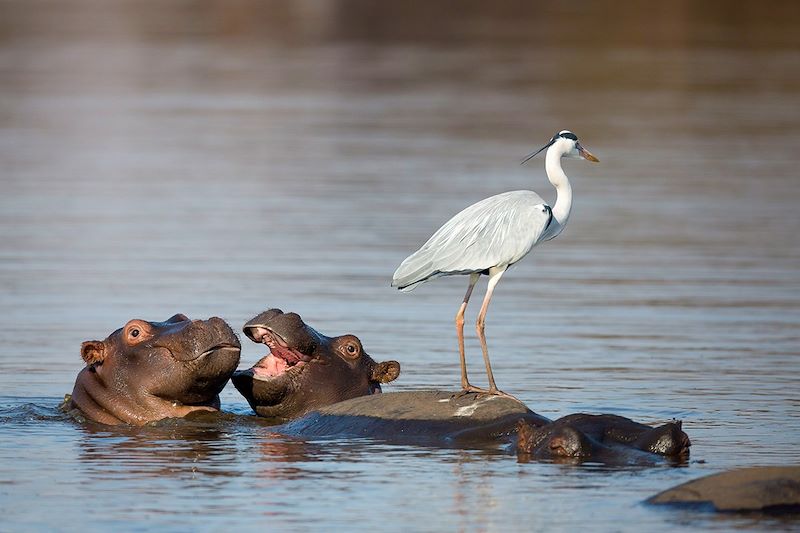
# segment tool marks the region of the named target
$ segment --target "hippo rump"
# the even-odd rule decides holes
[[[397,361],[375,362],[364,350],[358,337],[349,334],[336,337],[325,336],[303,322],[297,313],[285,313],[279,309],[270,309],[258,315],[244,325],[243,331],[253,342],[265,344],[270,352],[249,369],[235,372],[232,379],[234,385],[258,415],[283,421],[295,418],[316,409],[356,397],[381,393],[381,384],[396,380],[401,370]]]
[[[679,464],[688,457],[690,442],[679,421],[673,421],[657,427],[651,427],[617,415],[605,414],[596,415],[579,413],[565,416],[549,424],[538,426],[522,420],[518,422],[516,451],[523,462],[532,459],[559,462],[577,462],[588,461],[612,464],[650,464],[662,457]]]
[[[72,394],[62,407],[67,410],[78,410],[75,414],[100,423],[112,425],[125,424],[142,425],[166,418],[181,417],[196,411],[218,411],[220,406],[219,394],[237,367],[240,355],[240,344],[236,335],[222,319],[214,317],[207,320],[192,320],[179,313],[161,323],[135,319],[112,333],[103,341],[87,341],[82,344],[81,355],[86,365],[78,374]]]

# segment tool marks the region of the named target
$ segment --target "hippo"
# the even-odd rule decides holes
[[[662,492],[646,500],[647,504],[695,508],[701,510],[732,513],[733,512],[754,513],[758,512],[788,515],[797,515],[800,511],[800,465],[745,467],[706,476],[687,482]]]
[[[650,462],[658,456],[674,459],[677,463],[687,457],[691,443],[684,431],[680,421],[673,421],[654,428],[617,415],[604,414],[596,415],[579,413],[565,416],[549,424],[537,426],[523,420],[518,422],[516,451],[521,459],[542,459],[562,462],[567,461],[577,462],[590,460],[595,462],[636,464]]]
[[[78,410],[74,414],[108,425],[142,425],[166,418],[181,417],[196,411],[218,411],[220,407],[219,395],[238,365],[240,354],[240,344],[236,335],[224,320],[216,317],[203,321],[191,320],[182,314],[177,314],[162,322],[151,322],[135,319],[113,332],[103,341],[94,340],[81,343],[81,356],[86,365],[78,374],[73,391],[62,407],[66,410]]]
[[[424,391],[404,391],[383,394],[378,397],[360,397],[321,408],[275,428],[275,432],[303,438],[332,438],[365,437],[388,443],[479,449],[493,448],[516,452],[520,463],[536,459],[564,462],[593,461],[616,465],[657,465],[667,461],[678,463],[687,457],[690,443],[679,422],[671,422],[655,428],[615,415],[574,414],[552,421],[532,411],[520,401],[511,397],[472,392]]]
[[[259,416],[285,421],[301,416],[315,409],[356,397],[381,393],[381,384],[395,380],[401,371],[398,361],[375,362],[364,350],[358,337],[350,334],[334,337],[322,335],[303,321],[297,313],[285,313],[279,309],[270,309],[261,313],[245,324],[242,331],[254,342],[265,344],[270,352],[249,369],[235,372],[232,378],[233,384]]]

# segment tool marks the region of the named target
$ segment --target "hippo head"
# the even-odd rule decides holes
[[[517,452],[524,456],[555,461],[591,459],[609,464],[657,464],[665,459],[676,464],[684,461],[688,456],[691,443],[687,435],[682,430],[681,421],[675,421],[656,427],[651,427],[617,415],[604,414],[596,415],[576,413],[538,427],[521,420],[517,427]]]
[[[219,408],[219,394],[238,365],[241,346],[236,335],[222,319],[215,317],[205,321],[191,320],[179,313],[163,322],[152,322],[136,319],[132,320],[102,341],[87,341],[82,344],[81,355],[87,366],[78,374],[72,395],[71,406],[76,407],[91,419],[108,424],[126,423],[140,425],[163,418],[183,416],[195,410],[214,410]]]
[[[522,420],[517,425],[518,440],[516,449],[520,453],[529,454],[538,458],[577,458],[591,456],[593,447],[591,442],[587,436],[577,429],[567,426],[561,426],[552,424],[536,427]]]
[[[234,372],[232,382],[258,415],[268,417],[286,419],[297,417],[315,409],[352,398],[381,392],[381,383],[391,382],[399,376],[400,366],[396,361],[376,363],[364,350],[359,339],[353,335],[326,337],[306,324],[297,313],[284,313],[278,309],[271,309],[260,314],[245,324],[243,331],[253,342],[265,344],[270,353],[258,361],[251,369]]]

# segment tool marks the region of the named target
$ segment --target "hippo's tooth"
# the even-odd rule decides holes
[[[264,342],[265,337],[268,333],[268,329],[261,327],[252,327],[251,332],[252,338],[257,342]]]
[[[288,348],[288,344],[278,335],[273,332],[274,331],[264,329],[264,334],[261,338],[261,342],[271,348],[278,346],[284,348]]]

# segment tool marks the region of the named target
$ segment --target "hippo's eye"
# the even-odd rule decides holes
[[[363,352],[359,339],[352,335],[346,335],[339,338],[337,341],[336,349],[342,357],[348,360],[354,361],[361,357]]]
[[[126,338],[129,343],[137,343],[142,341],[146,337],[145,332],[141,327],[137,325],[132,325],[127,331]]]
[[[357,359],[360,355],[360,351],[359,347],[357,343],[351,341],[344,344],[343,348],[343,352],[344,356],[351,359]]]
[[[141,320],[133,320],[126,324],[121,333],[122,339],[129,344],[136,344],[144,341],[151,337],[149,329],[146,322]]]

